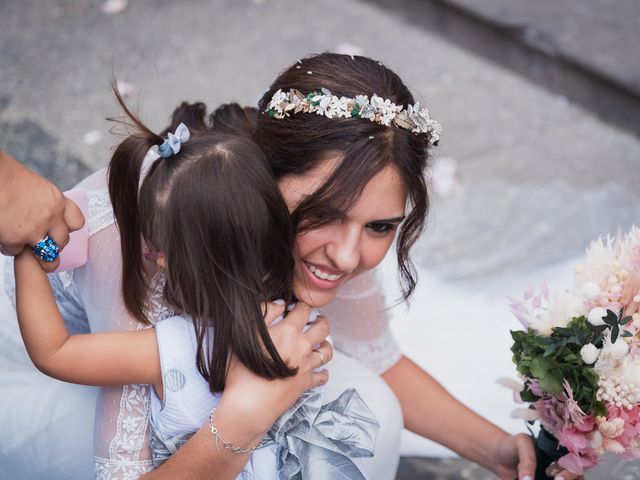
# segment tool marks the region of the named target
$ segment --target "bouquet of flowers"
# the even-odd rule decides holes
[[[640,229],[635,227],[625,236],[601,238],[590,245],[584,263],[576,268],[574,288],[551,295],[545,286],[538,292],[529,289],[522,300],[511,300],[512,311],[525,329],[511,332],[514,342],[512,349],[514,362],[523,381],[516,394],[517,401],[530,403],[530,407],[517,409],[515,414],[531,422],[539,420],[542,427],[536,445],[541,472],[552,460],[557,460],[561,467],[578,475],[597,464],[603,453],[610,452],[626,459],[640,458]],[[548,478],[541,473],[536,478]]]

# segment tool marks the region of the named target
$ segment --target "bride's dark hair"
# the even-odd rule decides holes
[[[236,104],[230,104],[219,108],[213,115],[213,123],[216,128],[237,132],[243,130],[251,135],[266,156],[276,180],[288,175],[302,175],[313,169],[329,156],[341,155],[342,159],[330,177],[316,191],[301,202],[292,214],[294,225],[299,231],[313,229],[340,219],[357,200],[369,180],[388,165],[395,166],[407,187],[410,209],[399,231],[396,248],[399,271],[399,281],[404,299],[408,300],[416,285],[417,273],[409,255],[410,250],[424,228],[429,206],[429,199],[424,174],[427,165],[429,144],[423,135],[419,136],[401,128],[387,127],[365,120],[330,118],[313,114],[296,114],[283,119],[271,118],[265,111],[274,93],[280,89],[284,91],[294,88],[306,95],[323,87],[329,89],[334,95],[350,97],[375,94],[396,104],[406,106],[415,102],[412,94],[397,75],[381,63],[365,57],[324,53],[297,61],[279,75],[259,102],[258,110],[241,108]]]
[[[193,320],[198,341],[197,362],[199,371],[208,381],[212,392],[223,391],[230,353],[234,353],[241,362],[258,375],[267,378],[281,378],[296,374],[281,358],[272,342],[263,318],[261,303],[277,298],[290,299],[294,264],[292,255],[293,231],[289,214],[262,152],[250,139],[213,130],[207,121],[205,104],[182,104],[174,111],[170,125],[159,136],[148,129],[126,106],[114,87],[118,100],[128,117],[125,121],[130,134],[116,149],[109,164],[108,186],[121,241],[123,272],[122,281],[124,302],[128,310],[141,321],[146,322],[145,307],[150,291],[152,264],[143,262],[143,248],[162,254],[164,260],[165,298],[170,305]],[[152,146],[161,144],[168,131],[172,133],[181,122],[192,132],[189,141],[182,145],[178,154],[156,160],[140,183],[143,159]]]

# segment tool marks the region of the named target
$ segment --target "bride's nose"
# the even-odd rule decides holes
[[[335,267],[345,273],[350,273],[356,269],[360,261],[360,248],[361,230],[356,228],[350,228],[343,226],[326,246],[326,254],[332,262]]]

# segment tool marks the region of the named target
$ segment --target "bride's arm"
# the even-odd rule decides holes
[[[375,269],[353,279],[343,287],[334,301],[324,310],[331,319],[331,331],[336,349],[356,358],[380,374],[397,396],[403,412],[405,427],[413,432],[442,444],[471,460],[495,472],[501,472],[511,480],[516,476],[510,470],[519,463],[520,478],[534,473],[535,459],[530,437],[523,435],[511,436],[475,413],[459,402],[425,371],[402,355],[389,328],[390,315],[378,274]],[[564,476],[568,480],[574,477]]]
[[[532,479],[535,471],[535,457],[530,437],[523,434],[511,436],[474,412],[451,396],[436,380],[405,356],[382,375],[399,399],[403,412],[405,427],[418,434],[439,443],[509,480],[514,479],[516,466],[519,480],[529,475]]]

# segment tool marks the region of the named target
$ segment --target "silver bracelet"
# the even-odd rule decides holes
[[[221,445],[226,449],[230,450],[232,453],[237,454],[244,455],[253,453],[257,449],[263,447],[267,443],[262,439],[256,446],[246,449],[244,449],[234,445],[230,442],[223,440],[217,428],[214,424],[213,418],[216,408],[213,408],[210,414],[210,421],[209,423],[211,432],[215,438],[216,447],[219,451],[221,449]]]

